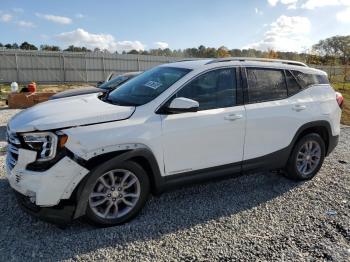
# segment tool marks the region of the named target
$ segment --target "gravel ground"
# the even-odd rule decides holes
[[[75,222],[64,230],[31,217],[19,209],[4,174],[4,156],[0,156],[0,261],[19,260],[23,261],[50,260],[111,260],[138,261],[221,261],[244,260],[287,260],[310,261],[328,260],[335,261],[350,261],[350,127],[343,126],[340,141],[336,149],[326,160],[319,174],[311,182],[293,182],[277,174],[271,173],[259,173],[210,184],[190,187],[164,194],[158,198],[151,198],[141,214],[134,220],[128,224],[111,228],[94,228],[82,222]],[[15,112],[8,110],[0,110],[0,143],[4,141],[5,126],[8,118]]]

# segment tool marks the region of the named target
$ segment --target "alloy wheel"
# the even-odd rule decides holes
[[[321,156],[321,147],[318,142],[317,142],[313,140],[308,140],[301,146],[299,151],[297,154],[296,163],[297,169],[302,176],[307,177],[317,168],[320,162]]]
[[[140,182],[136,175],[128,170],[122,169],[116,169],[107,172],[100,176],[96,181],[92,191],[89,196],[89,205],[94,214],[104,219],[114,219],[122,217],[129,213],[136,205],[140,197],[140,193],[141,189]]]

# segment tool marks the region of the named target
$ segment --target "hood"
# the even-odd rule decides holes
[[[84,88],[79,88],[63,91],[56,94],[50,97],[50,100],[55,99],[63,98],[80,95],[95,93],[102,92],[106,92],[106,90],[94,87],[82,87]]]
[[[42,131],[53,129],[60,129],[68,127],[92,124],[96,124],[104,122],[121,120],[129,118],[135,110],[135,107],[127,106],[119,106],[106,103],[102,101],[98,98],[98,94],[90,94],[88,95],[77,96],[47,101],[25,110],[19,113],[12,118],[9,123],[9,127],[12,132],[19,132]]]

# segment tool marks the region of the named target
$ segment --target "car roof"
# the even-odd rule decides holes
[[[228,58],[206,59],[183,60],[167,64],[160,65],[162,66],[168,66],[182,68],[193,69],[208,68],[212,68],[224,66],[234,66],[257,67],[271,68],[282,69],[295,70],[311,74],[318,74],[327,75],[324,71],[309,67],[304,63],[296,61],[289,60],[273,59],[255,58],[233,57]]]
[[[135,76],[140,74],[144,71],[133,71],[135,72],[130,72],[124,73],[118,76]]]

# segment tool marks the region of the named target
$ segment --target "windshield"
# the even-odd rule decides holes
[[[107,82],[106,82],[99,86],[99,88],[104,89],[110,89],[115,88],[126,81],[130,78],[132,77],[130,76],[125,76],[121,75],[121,76],[116,77]]]
[[[192,70],[188,69],[169,67],[155,67],[132,79],[123,84],[118,88],[109,94],[106,100],[114,104],[122,105],[127,106],[137,106],[145,104],[151,101],[157,97],[163,92],[180,79]]]

